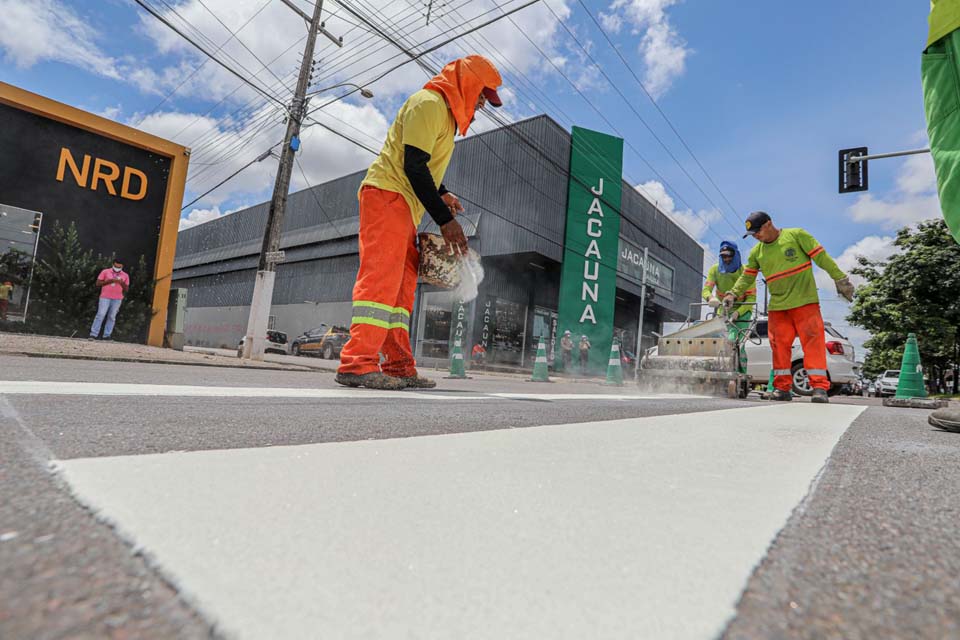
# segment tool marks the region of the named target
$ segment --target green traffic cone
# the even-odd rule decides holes
[[[463,379],[467,378],[465,371],[464,360],[461,345],[461,341],[458,337],[454,343],[454,347],[450,359],[450,369],[448,378],[453,379]]]
[[[923,379],[923,373],[916,336],[910,332],[905,346],[895,398],[926,398],[927,394]]]
[[[540,338],[538,345],[537,353],[531,381],[538,382],[550,382],[548,371],[548,366],[545,346],[542,338]]]
[[[615,339],[612,344],[605,384],[619,386],[623,386],[624,384],[619,345]]]

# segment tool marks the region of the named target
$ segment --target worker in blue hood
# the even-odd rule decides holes
[[[710,267],[702,293],[702,296],[719,315],[726,313],[720,306],[720,300],[727,292],[731,290],[743,271],[741,256],[738,246],[735,242],[723,241],[720,246],[718,263]],[[756,289],[752,288],[744,293],[738,300],[739,304],[735,305],[731,310],[733,326],[728,325],[728,339],[734,342],[737,336],[737,330],[744,331],[748,329],[756,300]],[[747,361],[745,349],[741,347],[741,373],[746,373],[746,365]]]
[[[742,263],[740,251],[736,243],[729,241],[723,241],[720,246],[720,260],[718,264],[719,268],[719,273],[728,274],[739,273],[742,268]]]

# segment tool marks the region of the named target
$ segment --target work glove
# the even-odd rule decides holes
[[[719,299],[715,296],[711,296],[708,301],[709,306],[714,309],[715,309],[720,306],[721,303]]]
[[[735,302],[735,296],[731,293],[727,293],[723,298],[722,302],[724,309],[728,311],[732,310]]]
[[[854,298],[855,289],[854,285],[850,282],[849,277],[846,276],[835,281],[837,293],[849,302],[852,302]]]

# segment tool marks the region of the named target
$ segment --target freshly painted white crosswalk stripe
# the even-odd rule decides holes
[[[241,638],[400,638],[713,638],[724,627],[752,570],[807,491],[840,436],[863,407],[805,404],[751,408],[624,420],[388,440],[70,460],[58,464],[74,494],[143,550],[222,630]]]
[[[507,399],[524,399],[552,401],[557,400],[602,400],[617,401],[640,400],[671,400],[704,399],[710,398],[713,396],[682,394],[584,394],[545,394],[505,393],[492,393],[490,396]]]
[[[45,381],[0,381],[0,394],[59,395],[153,396],[203,397],[300,398],[333,399],[348,398],[407,398],[445,400],[463,400],[478,399],[478,396],[441,393],[424,393],[405,391],[380,391],[364,389],[337,388],[331,389],[267,387],[245,387],[119,383],[100,383]]]
[[[0,394],[23,395],[72,395],[129,396],[223,397],[280,398],[331,399],[380,399],[387,398],[447,401],[452,400],[464,400],[523,399],[552,401],[563,400],[607,400],[611,401],[688,399],[701,398],[706,396],[667,394],[593,394],[473,393],[422,392],[408,391],[384,391],[342,388],[328,389],[306,388],[204,386],[192,385],[166,385],[123,383],[100,383],[45,381],[0,381]]]

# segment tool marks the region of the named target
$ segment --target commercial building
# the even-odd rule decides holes
[[[421,284],[410,325],[417,360],[428,365],[448,358],[453,341],[459,336],[466,355],[477,342],[486,348],[488,362],[531,367],[541,337],[552,353],[563,330],[592,335],[595,370],[605,365],[612,336],[621,337],[624,348],[633,351],[640,308],[643,251],[648,248],[648,293],[643,330],[646,345],[663,322],[685,319],[702,286],[703,250],[698,243],[621,178],[618,139],[576,128],[572,134],[544,115],[460,140],[444,181],[463,201],[466,210],[460,220],[473,248],[481,254],[485,276],[476,299],[466,304],[452,298],[452,293]],[[293,337],[320,324],[349,327],[351,315],[351,293],[358,267],[358,190],[363,170],[290,195],[280,244],[287,256],[277,269],[270,326]],[[180,232],[172,286],[188,289],[185,335],[188,345],[235,347],[244,332],[269,202]],[[426,215],[420,231],[439,232]],[[575,160],[578,148],[591,156],[586,164]],[[577,231],[581,218],[584,234]],[[571,275],[564,273],[565,260]]]

